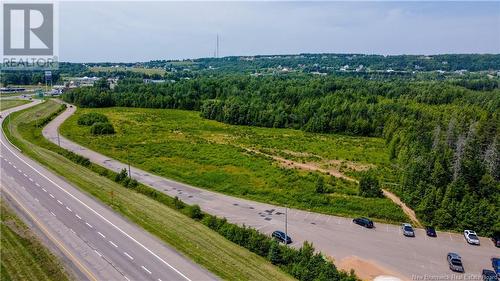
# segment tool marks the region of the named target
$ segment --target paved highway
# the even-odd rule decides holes
[[[292,209],[288,211],[288,232],[294,241],[293,246],[299,246],[305,241],[313,242],[316,248],[335,259],[337,264],[344,264],[348,267],[355,268],[362,277],[369,279],[377,275],[388,274],[405,279],[456,278],[454,279],[477,278],[483,268],[491,268],[490,257],[500,255],[499,249],[494,247],[489,238],[481,238],[481,246],[468,245],[461,234],[442,232],[438,232],[438,238],[428,238],[423,229],[416,229],[416,238],[407,238],[402,235],[399,226],[387,224],[376,224],[376,229],[368,230],[353,224],[352,219],[327,215]],[[131,171],[133,178],[171,196],[177,196],[185,202],[191,204],[198,204],[204,211],[221,217],[225,217],[231,222],[250,226],[268,234],[277,229],[284,230],[284,208],[220,194],[173,181],[133,167]],[[125,164],[81,146],[63,137],[59,137],[61,146],[76,153],[88,158],[93,162],[117,172],[127,167]],[[57,144],[57,129],[62,122],[75,112],[76,107],[68,109],[49,124],[43,131],[44,137]],[[456,252],[462,256],[466,272],[465,275],[452,274],[448,268],[446,257],[447,252]],[[367,267],[372,268],[369,273],[365,272]]]
[[[157,239],[104,206],[40,165],[25,156],[8,142],[2,131],[0,137],[1,147],[0,160],[2,193],[17,205],[17,209],[22,210],[36,225],[89,280],[198,280],[217,280],[213,275],[176,252]],[[37,101],[32,103],[2,112],[3,120],[10,112],[35,105]]]

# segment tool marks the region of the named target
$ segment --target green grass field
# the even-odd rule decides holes
[[[17,145],[23,152],[81,189],[99,200],[168,244],[195,262],[206,268],[223,279],[230,280],[294,280],[291,277],[265,259],[231,242],[202,224],[144,195],[138,193],[71,161],[55,152],[59,148],[42,137],[40,128],[35,128],[35,118],[41,119],[58,110],[60,105],[50,100],[39,106],[12,114],[12,132],[6,131],[10,123],[4,122],[4,130],[11,141]],[[114,194],[113,198],[109,195]]]
[[[77,113],[64,123],[61,129],[62,134],[75,141],[96,151],[125,162],[130,155],[130,160],[133,165],[156,174],[215,191],[259,201],[271,203],[332,214],[348,216],[369,216],[379,221],[400,222],[407,219],[400,208],[389,200],[384,198],[366,198],[357,196],[357,182],[339,179],[338,174],[355,179],[360,171],[373,167],[379,167],[381,171],[386,171],[390,165],[383,139],[307,133],[298,130],[262,128],[243,126],[233,126],[201,118],[197,112],[177,110],[122,108],[108,108],[106,109],[78,109]],[[111,136],[91,136],[87,127],[77,125],[77,120],[80,115],[93,111],[105,114],[114,125],[117,133]],[[318,177],[323,177],[329,192],[325,194],[318,194],[315,187]]]
[[[95,72],[110,72],[125,71],[129,71],[151,75],[156,74],[162,75],[166,73],[164,69],[151,68],[137,67],[89,67],[90,71]]]
[[[24,100],[8,100],[0,99],[0,111],[1,111],[14,107],[24,104],[28,103],[30,101]]]
[[[38,240],[31,231],[13,212],[6,204],[3,200],[0,200],[0,258],[0,280],[4,281],[13,280],[51,280],[64,281],[69,279],[58,258],[48,251]]]

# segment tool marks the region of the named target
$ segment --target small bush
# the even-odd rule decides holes
[[[370,171],[368,171],[362,175],[360,180],[359,183],[359,195],[365,197],[382,197],[383,195],[378,177],[376,176],[374,172]]]
[[[191,218],[196,219],[198,220],[202,218],[203,216],[202,212],[199,206],[197,205],[190,205],[187,209],[187,215]]]
[[[100,122],[93,124],[91,128],[91,134],[96,135],[114,134],[115,132],[113,125],[110,123],[105,123]]]
[[[96,123],[107,123],[109,122],[108,118],[104,115],[99,113],[91,112],[92,113],[87,113],[82,115],[78,118],[77,123],[79,125],[90,126],[95,124]]]

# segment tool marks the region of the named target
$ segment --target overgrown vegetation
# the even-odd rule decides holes
[[[101,123],[105,123],[109,122],[108,118],[105,115],[93,112],[85,114],[79,116],[78,121],[77,120],[78,125],[92,126],[93,125],[96,123],[100,122]]]
[[[31,231],[13,212],[6,204],[3,198],[0,201],[0,254],[1,258],[0,263],[0,278],[2,281],[27,280],[47,280],[62,281],[69,280],[69,277],[62,266],[58,258],[42,245],[35,235]]]
[[[272,266],[263,260],[267,255],[265,246],[273,243],[270,238],[252,229],[231,224],[225,220],[203,213],[198,206],[188,206],[177,198],[172,198],[153,189],[133,181],[128,176],[126,170],[116,173],[78,158],[66,159],[60,155],[71,155],[63,149],[48,142],[41,135],[40,129],[37,129],[33,116],[45,115],[49,116],[56,111],[57,105],[49,101],[44,105],[15,114],[12,118],[14,132],[7,132],[8,137],[22,149],[29,144],[31,149],[27,153],[50,168],[61,174],[84,190],[90,193],[172,245],[223,278],[245,280],[288,280],[288,276],[274,270]],[[356,280],[356,276],[338,271],[332,263],[324,260],[320,254],[315,253],[311,245],[306,244],[299,250],[279,246],[279,254],[283,262],[275,264],[301,280]],[[262,258],[250,255],[227,240],[232,241],[262,256]],[[226,240],[204,227],[203,224],[229,239]],[[116,182],[127,188],[116,186]],[[263,251],[256,251],[256,245]],[[96,176],[95,171],[103,177]],[[191,218],[200,222],[194,223]],[[39,114],[33,114],[36,109]],[[9,125],[3,125],[5,130]]]
[[[251,77],[238,75],[228,75],[221,77],[203,77],[158,85],[146,85],[124,81],[112,91],[100,91],[94,88],[80,89],[67,93],[63,98],[78,105],[99,107],[114,106],[167,108],[176,108],[200,110],[203,117],[231,124],[294,128],[311,132],[338,133],[361,136],[379,136],[385,139],[392,159],[398,167],[399,184],[392,188],[407,204],[415,209],[419,217],[426,223],[435,225],[439,228],[461,230],[471,227],[485,236],[500,231],[500,172],[500,90],[483,83],[475,84],[458,82],[391,80],[375,81],[349,78],[294,76]],[[467,88],[487,90],[476,91]]]
[[[406,220],[406,216],[398,206],[386,198],[366,198],[358,196],[358,188],[356,182],[334,177],[333,170],[355,177],[360,173],[356,169],[375,164],[381,173],[389,174],[388,156],[381,139],[315,134],[294,130],[259,128],[226,125],[221,123],[202,119],[196,112],[169,110],[120,108],[95,110],[81,108],[60,127],[60,133],[71,139],[103,154],[157,174],[208,189],[254,200],[327,213],[349,216],[368,216],[380,221],[400,222]],[[106,115],[116,126],[116,134],[111,136],[90,136],[86,127],[76,125],[80,115],[95,112]],[[283,157],[299,163],[316,163],[320,167],[328,165],[332,174],[315,172],[302,169],[296,169],[273,159],[269,155]],[[317,185],[318,181],[323,181],[323,187],[318,189]]]

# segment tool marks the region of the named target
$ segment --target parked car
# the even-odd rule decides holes
[[[403,235],[409,237],[414,237],[415,235],[415,233],[411,224],[405,223],[403,223],[402,226]]]
[[[437,237],[437,234],[434,228],[435,227],[430,226],[428,226],[425,228],[427,236],[433,237]]]
[[[500,278],[500,258],[493,257],[492,259],[491,257],[492,265],[492,266],[498,278]]]
[[[282,231],[277,230],[272,233],[272,237],[282,243],[289,244],[292,243],[292,239],[288,236]],[[286,240],[286,243],[285,242]]]
[[[466,240],[469,244],[476,245],[480,245],[480,243],[479,239],[477,235],[474,231],[470,230],[464,230],[464,236]]]
[[[370,219],[362,217],[361,218],[357,218],[353,219],[353,221],[354,223],[367,228],[373,228],[374,226],[373,222]]]
[[[447,262],[448,260],[449,267],[452,271],[459,272],[464,272],[464,269],[461,258],[458,254],[454,253],[448,253],[447,256]]]
[[[498,281],[498,278],[494,271],[486,269],[483,269],[482,272],[482,277],[483,281]]]
[[[491,239],[496,247],[500,247],[500,234],[494,234]]]

